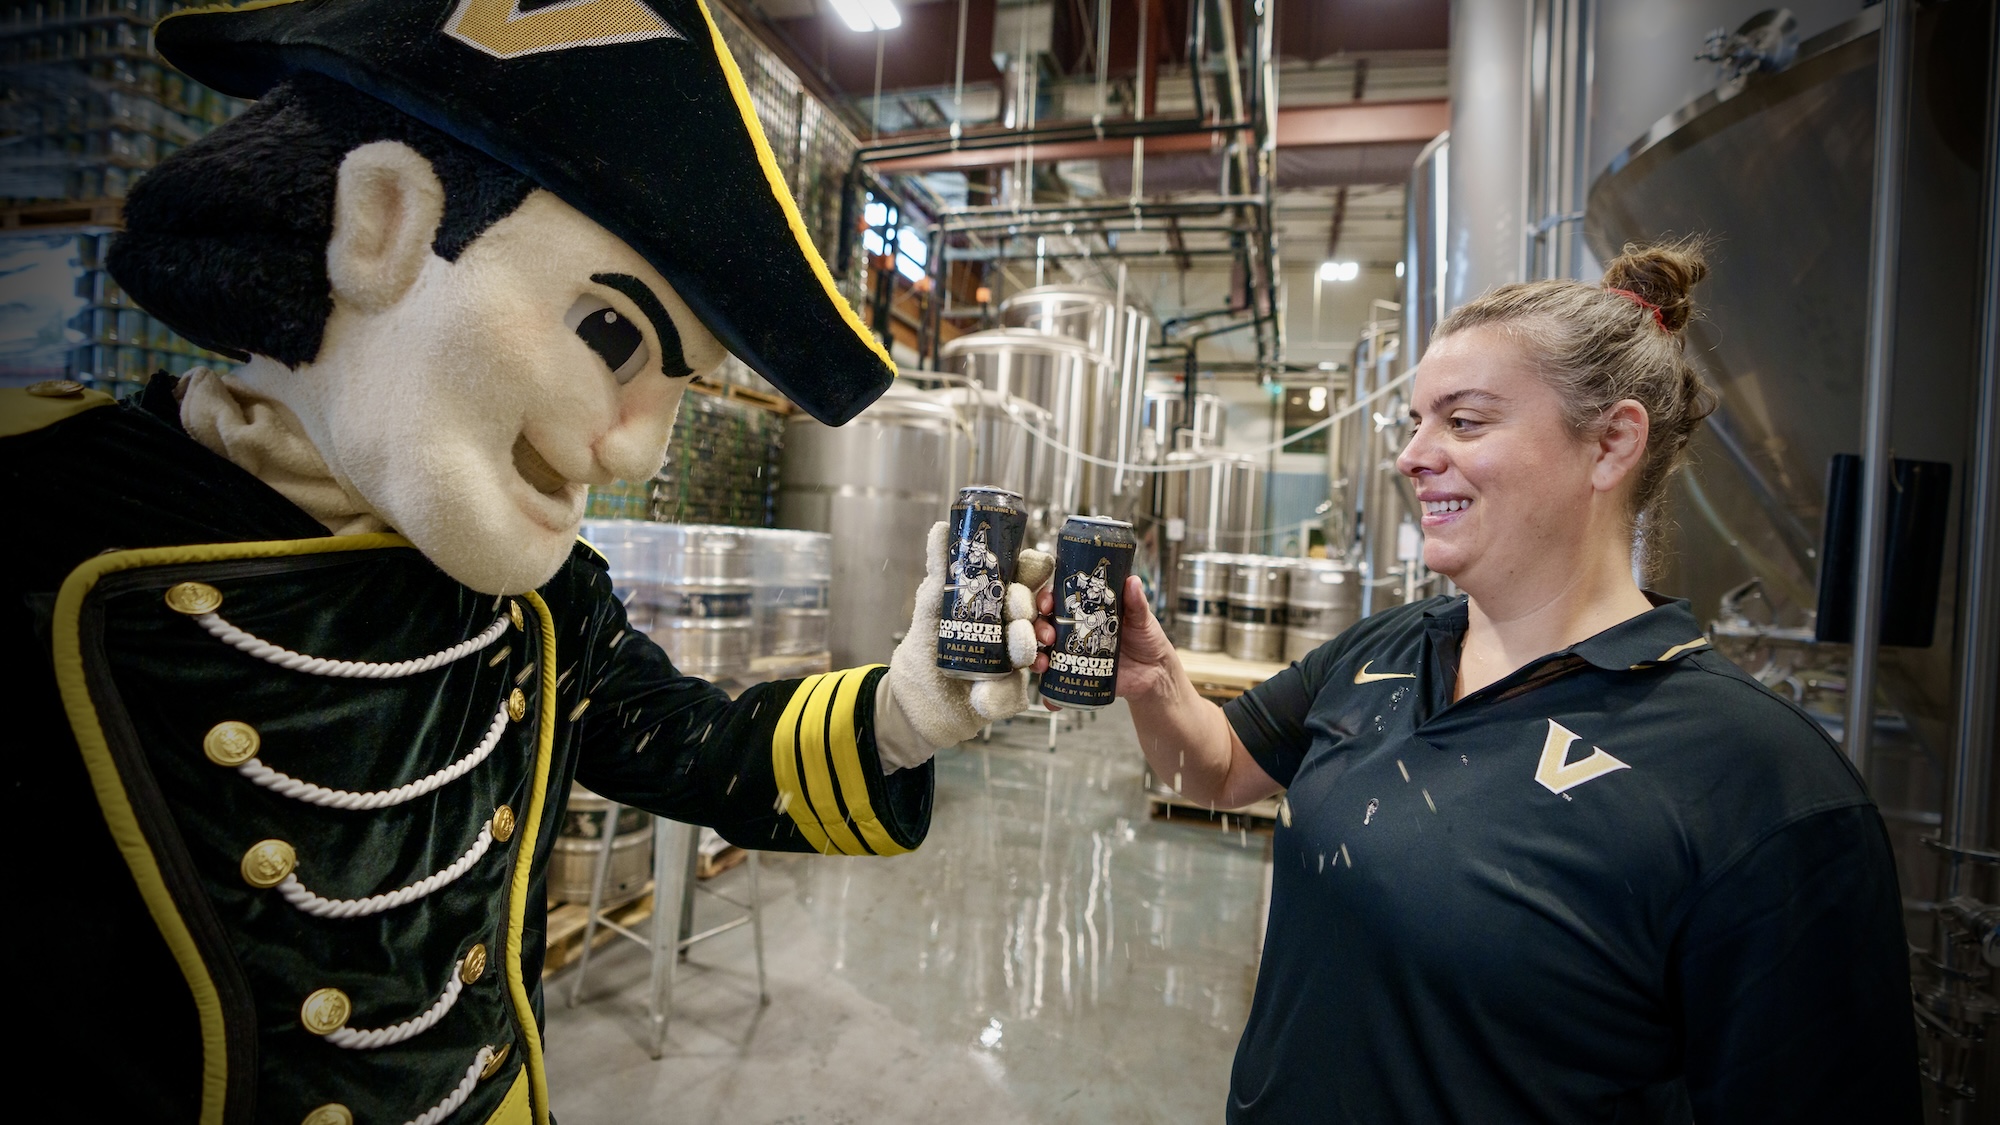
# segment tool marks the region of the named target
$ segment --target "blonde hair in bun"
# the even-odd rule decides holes
[[[1692,238],[1670,243],[1628,246],[1606,266],[1600,286],[1563,279],[1503,285],[1452,311],[1437,328],[1437,339],[1481,325],[1505,329],[1529,351],[1542,375],[1560,395],[1566,422],[1582,441],[1601,437],[1610,409],[1621,400],[1632,399],[1646,408],[1649,422],[1648,444],[1639,466],[1632,499],[1632,519],[1646,530],[1644,556],[1656,558],[1660,525],[1658,514],[1669,478],[1685,463],[1687,445],[1695,429],[1716,407],[1719,397],[1686,357],[1684,331],[1697,314],[1691,291],[1709,272],[1700,240]]]

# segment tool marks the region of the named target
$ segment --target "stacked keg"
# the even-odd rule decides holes
[[[756,657],[795,656],[829,651],[829,594],[832,571],[832,536],[824,532],[771,529],[746,530],[751,550],[752,606],[757,625]]]
[[[1340,560],[1304,559],[1293,561],[1286,607],[1285,636],[1283,659],[1288,662],[1297,661],[1355,624],[1359,617],[1361,587],[1358,573],[1352,565]]]
[[[1239,556],[1210,552],[1183,555],[1178,565],[1177,599],[1173,624],[1173,639],[1178,647],[1191,652],[1215,652],[1223,650],[1228,616],[1228,597],[1232,571]]]
[[[587,520],[582,528],[584,536],[606,556],[615,593],[625,605],[629,623],[663,646],[680,672],[711,679],[731,678],[748,672],[758,636],[753,606],[753,578],[749,537],[743,529],[705,525],[678,525],[629,520]]]
[[[741,529],[720,526],[662,524],[658,560],[660,582],[656,589],[653,615],[656,639],[684,673],[718,680],[747,673],[756,646],[757,626],[753,608],[752,563],[748,537]]]
[[[1265,556],[1246,555],[1233,557],[1228,588],[1228,619],[1225,629],[1225,648],[1229,656],[1246,661],[1276,662],[1284,652],[1285,614],[1292,560]]]
[[[597,858],[602,853],[602,831],[610,802],[573,782],[562,825],[554,845],[548,876],[548,896],[554,901],[589,902]],[[651,815],[632,807],[619,808],[602,906],[609,907],[631,900],[644,891],[652,873]]]

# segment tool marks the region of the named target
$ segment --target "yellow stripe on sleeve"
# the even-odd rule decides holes
[[[850,855],[869,854],[842,816],[827,758],[826,730],[829,708],[840,685],[856,675],[852,670],[829,674],[813,690],[807,702],[800,725],[801,762],[808,792],[830,839],[844,853]]]
[[[860,693],[869,673],[880,665],[871,665],[849,671],[842,683],[834,705],[832,731],[832,759],[846,807],[855,827],[874,854],[885,856],[904,854],[911,850],[898,845],[873,812],[858,746],[858,738],[854,720]]]
[[[825,854],[838,854],[829,842],[801,786],[797,766],[797,735],[799,719],[809,696],[825,675],[808,677],[794,692],[779,720],[772,739],[772,761],[781,810],[787,814],[814,849]]]

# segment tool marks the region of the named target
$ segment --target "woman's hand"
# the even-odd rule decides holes
[[[1115,695],[1124,698],[1147,698],[1169,688],[1180,673],[1172,644],[1152,612],[1141,581],[1137,576],[1129,576],[1123,589],[1119,627],[1119,658]],[[1038,641],[1046,648],[1055,641],[1053,586],[1039,593],[1035,626]],[[1041,672],[1047,667],[1045,654],[1037,658],[1034,671]],[[1044,700],[1044,705],[1053,711],[1060,708]]]

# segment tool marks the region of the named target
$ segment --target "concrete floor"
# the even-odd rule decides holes
[[[932,833],[919,852],[890,860],[764,855],[762,885],[771,1005],[759,1009],[747,928],[698,945],[679,977],[664,1059],[651,1061],[643,1048],[647,951],[623,941],[594,957],[583,1004],[567,1009],[568,971],[549,982],[547,1049],[554,1112],[562,1125],[634,1122],[829,1125],[947,1121],[961,1124],[1220,1121],[1231,1061],[1254,983],[1267,837],[1193,823],[1149,820],[1139,781],[1142,762],[1123,705],[1062,734],[1058,753],[1046,752],[1047,722],[1022,720],[996,729],[992,742],[942,752]],[[714,882],[729,894],[747,895],[747,869],[741,865]]]

